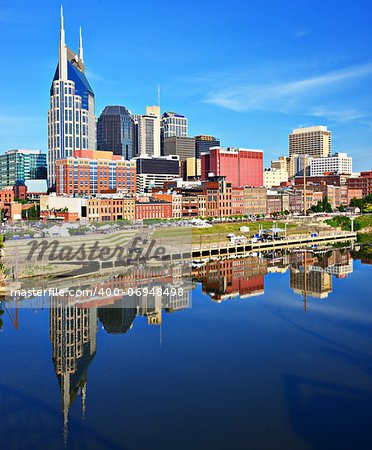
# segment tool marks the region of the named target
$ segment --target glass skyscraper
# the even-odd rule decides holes
[[[49,186],[54,190],[56,177],[56,160],[73,156],[74,151],[80,149],[96,150],[96,122],[94,112],[94,93],[85,75],[81,28],[80,30],[78,55],[65,45],[65,37],[63,12],[61,7],[61,16],[59,50],[59,56],[58,65],[53,80],[50,92],[50,107],[48,115],[48,126]]]
[[[116,155],[124,156],[123,157],[128,160],[135,156],[134,153],[134,122],[131,114],[124,106],[106,106],[97,121],[97,150],[111,151]]]
[[[195,136],[195,155],[197,159],[200,159],[202,153],[209,153],[211,147],[220,147],[220,140],[212,136],[204,135],[197,135],[199,136]]]
[[[6,186],[13,186],[17,180],[21,180],[25,181],[37,179],[47,179],[47,169],[46,154],[41,152],[40,150],[26,150],[14,149],[6,152],[2,155],[0,155],[0,189],[2,189]]]

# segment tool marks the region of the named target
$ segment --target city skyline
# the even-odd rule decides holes
[[[114,7],[102,10],[97,2],[90,2],[89,11],[66,0],[64,4],[67,44],[77,48],[80,24],[83,28],[87,74],[96,95],[96,117],[106,105],[120,104],[139,114],[147,104],[157,104],[157,85],[161,84],[161,111],[177,111],[189,118],[189,135],[204,134],[217,135],[224,146],[257,147],[265,150],[265,164],[288,151],[288,136],[297,126],[324,125],[333,131],[333,152],[346,152],[354,158],[355,170],[369,170],[372,131],[370,115],[368,111],[370,78],[372,67],[366,42],[371,33],[367,27],[370,18],[368,12],[354,3],[352,8],[339,6],[330,23],[327,16],[335,11],[331,1],[322,6],[322,15],[317,15],[316,5],[298,20],[294,21],[297,11],[290,1],[283,5],[279,17],[276,5],[268,11],[253,6],[248,9],[243,2],[236,2],[239,7],[224,11],[209,2],[204,2],[196,14],[192,7],[182,15],[176,7],[172,13],[149,3],[140,16],[139,6],[126,4],[121,16]],[[30,14],[24,15],[25,2],[20,1],[17,6],[5,5],[0,8],[1,36],[7,43],[4,58],[13,56],[14,79],[3,73],[0,91],[3,100],[0,110],[1,153],[11,148],[39,148],[45,152],[47,148],[47,130],[48,90],[58,54],[59,2],[38,3]],[[153,16],[158,19],[159,46],[149,39],[153,33]],[[223,26],[216,35],[214,27],[234,22],[234,34]],[[113,26],[123,15],[128,18],[123,28]],[[361,25],[355,32],[346,25],[357,21]],[[289,50],[300,57],[290,60],[287,56]],[[282,28],[279,18],[285,18],[289,26]],[[194,20],[207,26],[193,29]],[[247,52],[247,58],[235,58],[242,51]],[[140,22],[130,23],[133,17],[141,18]],[[24,59],[14,58],[21,50]],[[325,20],[329,27],[323,30]],[[34,52],[26,51],[30,45]],[[37,50],[37,65],[34,56]],[[362,6],[367,2],[356,2]]]

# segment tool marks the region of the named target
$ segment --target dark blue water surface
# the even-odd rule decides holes
[[[352,268],[337,278],[323,261],[314,272],[307,273],[308,293],[296,285],[295,276],[304,275],[300,266],[293,265],[278,271],[273,263],[266,264],[264,273],[228,275],[218,271],[195,285],[189,307],[173,312],[162,311],[151,324],[148,315],[138,308],[109,310],[93,308],[85,318],[88,322],[84,338],[74,329],[60,327],[65,312],[48,309],[18,309],[4,303],[4,325],[0,337],[0,449],[7,449],[260,449],[372,449],[372,265],[347,260],[340,263]],[[73,328],[82,326],[75,316]],[[222,290],[215,289],[219,282]]]

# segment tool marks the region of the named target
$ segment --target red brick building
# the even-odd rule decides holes
[[[67,194],[69,195],[78,194],[93,195],[101,193],[105,193],[121,191],[127,194],[132,194],[136,192],[136,162],[120,159],[110,152],[83,150],[76,151],[73,157],[56,160],[56,189],[57,195]]]
[[[370,171],[361,172],[360,176],[356,178],[348,178],[347,183],[348,189],[361,189],[363,197],[372,194],[372,170]]]
[[[13,189],[9,188],[4,188],[6,189],[0,190],[0,209],[4,209],[5,206],[7,206],[14,201],[14,193]]]
[[[150,201],[142,203],[137,201],[135,204],[135,220],[148,219],[172,219],[172,202],[164,202],[152,199]]]
[[[232,190],[231,194],[232,198],[232,211],[231,209],[232,215],[243,215],[244,213],[244,188],[242,187],[233,187]]]

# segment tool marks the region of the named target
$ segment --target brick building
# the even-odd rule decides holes
[[[358,177],[349,178],[347,181],[347,185],[348,189],[361,189],[363,197],[372,194],[372,170],[370,171],[361,172],[360,176]]]
[[[91,198],[86,200],[86,215],[89,222],[96,221],[107,221],[126,220],[131,221],[135,219],[135,198],[113,198]]]
[[[125,160],[111,152],[102,151],[81,150],[74,152],[74,157],[63,158],[56,161],[56,189],[57,195],[67,194],[72,195],[76,194],[91,195],[102,193],[121,191],[128,194],[132,194],[136,192],[136,162],[133,160],[129,161]]]
[[[150,219],[172,219],[172,203],[153,199],[149,199],[151,200],[143,203],[136,201],[135,206],[135,220]]]
[[[265,215],[267,207],[267,189],[264,187],[244,187],[244,208],[243,213],[246,215]]]

